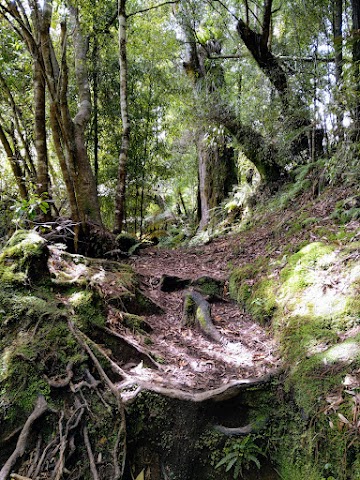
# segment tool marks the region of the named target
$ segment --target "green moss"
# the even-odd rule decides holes
[[[264,268],[258,260],[255,264],[249,264],[243,267],[234,270],[230,277],[229,284],[229,291],[231,296],[239,303],[261,323],[264,323],[271,318],[276,309],[276,284],[270,275],[264,275]]]
[[[26,282],[30,279],[35,279],[47,272],[46,264],[48,253],[46,247],[46,241],[35,232],[23,231],[17,231],[11,238],[0,255],[0,281],[5,284],[21,284]]]
[[[88,290],[83,290],[72,294],[69,298],[69,302],[74,309],[76,322],[78,326],[86,331],[95,326],[103,327],[105,323],[104,307],[99,297],[94,291]]]
[[[207,276],[204,276],[199,278],[191,283],[191,285],[195,287],[198,290],[204,295],[222,295],[224,286],[223,282]]]
[[[206,331],[208,327],[208,325],[204,314],[201,308],[199,306],[196,311],[196,319],[200,326],[202,330]]]
[[[127,252],[138,243],[138,239],[134,236],[130,234],[126,233],[120,233],[116,238],[117,247],[124,252]]]
[[[123,324],[130,329],[143,335],[145,335],[149,330],[149,326],[146,322],[144,317],[132,314],[126,313],[122,313],[123,319]]]

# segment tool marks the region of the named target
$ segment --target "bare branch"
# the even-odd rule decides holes
[[[229,7],[227,7],[227,5],[221,0],[214,0],[218,3],[237,21],[239,21],[238,17],[233,13]]]
[[[149,11],[160,8],[167,5],[172,5],[177,4],[181,1],[179,0],[175,0],[171,1],[167,1],[157,5],[143,9],[137,11],[129,14],[128,13],[127,18],[134,16],[138,14],[149,12]]]

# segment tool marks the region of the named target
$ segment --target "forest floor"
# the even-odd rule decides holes
[[[164,313],[147,316],[146,320],[151,325],[153,342],[152,353],[166,365],[166,374],[171,383],[177,383],[179,388],[193,390],[209,390],[231,382],[265,375],[279,364],[277,346],[268,329],[258,324],[234,302],[229,298],[227,288],[229,273],[228,264],[234,255],[227,239],[220,239],[204,247],[171,250],[154,248],[146,249],[131,262],[141,279],[142,290],[162,308]],[[220,343],[206,337],[199,328],[183,326],[183,306],[186,289],[166,292],[161,289],[161,279],[164,275],[173,276],[181,279],[194,281],[202,277],[209,277],[224,282],[223,294],[211,302],[211,314],[214,326],[224,340]]]
[[[218,238],[205,245],[189,248],[168,249],[153,247],[140,251],[140,255],[131,258],[130,263],[141,278],[141,286],[147,295],[163,308],[163,313],[150,315],[145,318],[152,328],[151,339],[152,343],[151,352],[165,367],[167,382],[183,390],[196,391],[210,390],[230,382],[238,380],[260,378],[280,367],[281,362],[277,343],[269,327],[260,325],[237,304],[230,299],[228,292],[228,281],[231,269],[253,262],[257,257],[281,258],[289,244],[298,245],[303,241],[325,241],[324,232],[330,233],[334,227],[333,220],[330,215],[338,201],[347,197],[349,193],[344,189],[340,188],[330,191],[321,199],[309,193],[300,197],[284,211],[267,212],[250,230],[241,233]],[[203,335],[199,329],[186,327],[182,323],[184,295],[184,289],[168,292],[162,291],[161,280],[166,275],[194,281],[200,277],[208,276],[224,282],[223,294],[212,303],[212,318],[215,326],[225,340],[221,343],[215,342]],[[293,227],[300,215],[307,218],[316,218],[316,223],[309,228]],[[358,228],[357,221],[354,230]]]

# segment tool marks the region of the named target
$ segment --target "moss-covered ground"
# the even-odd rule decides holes
[[[267,241],[261,244],[266,248],[259,250],[252,260],[232,269],[229,285],[230,295],[259,321],[267,325],[279,342],[285,370],[275,403],[276,407],[268,431],[269,452],[276,463],[280,478],[284,480],[304,479],[315,480],[355,480],[360,478],[359,416],[360,412],[360,261],[359,224],[356,211],[351,211],[351,199],[332,201],[329,190],[317,199],[304,194],[302,199],[279,195],[272,201],[273,221],[259,213],[257,228],[266,232]],[[296,211],[289,203],[298,201]],[[245,233],[251,238],[251,229]],[[247,249],[243,240],[241,248]],[[314,217],[317,208],[319,216]]]
[[[97,469],[101,478],[113,480],[122,461],[122,447],[123,437],[122,412],[118,399],[100,373],[101,369],[109,372],[109,367],[92,340],[95,331],[103,329],[106,321],[103,299],[89,278],[84,283],[85,271],[82,279],[75,273],[63,272],[54,280],[48,268],[49,249],[45,241],[34,232],[16,232],[0,254],[0,404],[0,474],[7,478],[6,470],[9,460],[17,453],[9,471],[31,478],[61,478],[71,471],[71,478],[90,478],[89,466],[92,454],[88,447],[88,439],[98,455]],[[47,404],[46,412],[29,435],[23,435],[25,444],[22,452],[16,441],[20,430],[25,427],[40,396]],[[100,367],[98,369],[85,346],[93,348],[92,355],[97,355]],[[129,287],[130,271],[126,272],[122,286],[124,290]]]

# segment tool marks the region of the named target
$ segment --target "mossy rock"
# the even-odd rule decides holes
[[[229,290],[230,296],[245,308],[247,312],[251,313],[257,321],[263,324],[268,322],[272,317],[277,307],[276,297],[277,285],[276,281],[268,274],[264,274],[264,266],[258,261],[253,264],[248,264],[240,268],[234,270],[230,277],[229,284]]]
[[[47,261],[49,256],[49,252],[45,240],[34,231],[21,231],[16,232],[10,239],[3,250],[0,254],[0,281],[9,284],[22,284],[31,282],[35,282],[44,277],[48,276],[48,272]]]
[[[152,329],[152,328],[149,324],[145,319],[144,317],[128,313],[122,313],[123,321],[122,323],[128,328],[143,335],[147,333],[151,333]]]
[[[191,286],[192,286],[197,290],[204,295],[215,296],[222,296],[224,289],[224,282],[208,276],[203,276],[191,282]]]
[[[138,243],[139,243],[138,239],[134,236],[130,234],[126,233],[120,233],[116,238],[116,242],[117,248],[124,252],[127,252]]]

